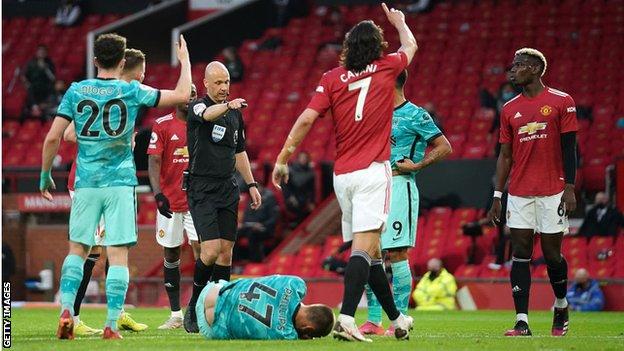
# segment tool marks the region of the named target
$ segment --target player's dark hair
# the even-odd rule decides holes
[[[408,77],[408,73],[407,70],[403,70],[398,76],[395,82],[395,87],[398,89],[402,89],[404,86]]]
[[[307,318],[309,322],[313,324],[313,330],[309,332],[305,332],[306,336],[310,338],[317,338],[326,336],[330,334],[333,328],[334,322],[334,315],[332,309],[325,305],[316,304],[314,305],[308,306],[307,313]]]
[[[124,65],[124,72],[133,70],[145,62],[145,54],[141,50],[135,49],[125,49],[125,59],[126,61]]]
[[[348,70],[355,72],[360,72],[364,70],[368,64],[381,57],[384,49],[388,48],[388,43],[384,40],[382,28],[376,25],[373,21],[365,20],[354,26],[346,35],[343,44],[342,52],[340,56],[340,63]]]
[[[124,57],[126,48],[126,38],[112,33],[99,35],[94,44],[94,55],[102,69],[110,69],[116,67]]]

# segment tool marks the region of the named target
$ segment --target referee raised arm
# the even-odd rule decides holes
[[[244,123],[240,109],[247,105],[244,99],[226,100],[229,94],[230,78],[228,70],[222,63],[214,61],[207,65],[204,79],[207,95],[190,104],[188,111],[187,126],[187,137],[189,153],[189,174],[187,188],[188,204],[200,242],[201,254],[195,265],[193,293],[184,320],[184,327],[187,332],[198,332],[195,304],[203,288],[209,281],[229,280],[233,248],[236,238],[239,190],[233,174],[238,170],[249,187],[253,210],[261,205],[261,197],[253,177],[245,147]]]

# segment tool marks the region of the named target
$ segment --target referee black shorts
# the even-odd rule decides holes
[[[237,217],[239,198],[239,189],[235,179],[217,180],[201,177],[195,177],[191,176],[187,193],[189,208],[194,224],[200,242],[217,239],[223,239],[235,242],[237,235]]]

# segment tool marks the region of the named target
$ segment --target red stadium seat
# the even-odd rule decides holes
[[[267,268],[265,264],[255,263],[248,263],[245,267],[243,273],[243,275],[250,276],[261,276],[266,275],[267,271]]]
[[[455,270],[454,275],[455,277],[460,278],[475,278],[479,276],[481,268],[481,266],[477,265],[462,265]]]

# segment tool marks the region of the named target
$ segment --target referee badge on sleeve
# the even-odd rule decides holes
[[[222,140],[224,136],[227,128],[219,125],[214,125],[212,132],[212,138],[214,142],[218,142]]]
[[[203,114],[207,107],[204,103],[199,103],[193,106],[193,112],[198,116],[203,116]]]

